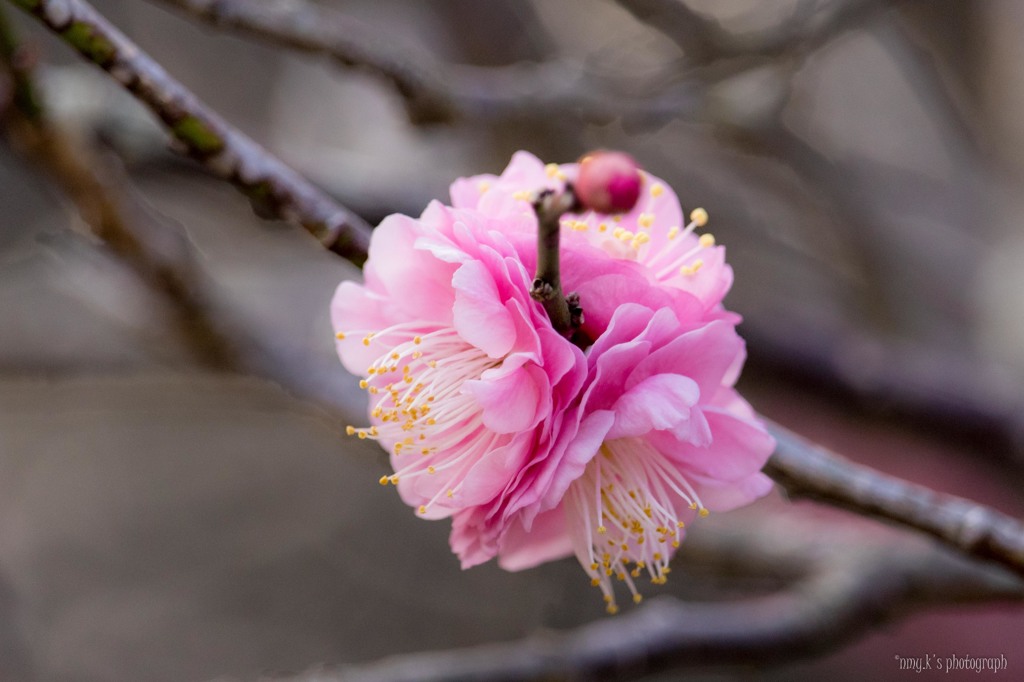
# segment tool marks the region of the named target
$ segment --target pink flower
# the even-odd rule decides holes
[[[697,208],[685,226],[677,198],[661,181],[645,174],[642,197],[632,212],[616,217],[593,213],[564,217],[561,255],[563,288],[579,294],[585,320],[571,341],[554,331],[541,305],[528,296],[536,261],[536,220],[529,199],[540,188],[560,189],[575,177],[576,167],[547,165],[520,151],[502,175],[461,179],[452,185],[453,208],[433,203],[419,219],[392,215],[374,233],[363,285],[346,282],[339,287],[331,307],[341,359],[370,393],[370,426],[349,432],[376,439],[390,451],[395,473],[380,482],[396,484],[403,499],[427,518],[453,517],[451,544],[466,568],[495,557],[510,571],[575,554],[614,612],[613,578],[624,582],[639,602],[635,579],[646,573],[656,584],[664,581],[685,525],[695,516],[743,505],[766,493],[771,482],[759,472],[774,445],[747,403],[732,389],[744,359],[744,347],[734,328],[739,319],[720,305],[733,279],[721,246],[693,231],[706,223],[707,214]]]

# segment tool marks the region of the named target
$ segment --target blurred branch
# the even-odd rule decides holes
[[[14,86],[12,105],[2,116],[3,128],[15,146],[41,169],[66,193],[93,234],[102,241],[147,285],[167,303],[174,316],[179,335],[201,365],[221,370],[234,368],[234,352],[231,344],[217,329],[205,299],[203,286],[188,255],[183,236],[156,232],[154,225],[146,225],[153,219],[126,192],[113,189],[119,184],[127,188],[127,180],[113,164],[90,155],[48,119],[33,82],[31,65],[11,30],[4,12],[0,10],[0,71],[6,70]]]
[[[25,9],[84,56],[104,69],[157,115],[189,154],[215,174],[236,184],[250,199],[259,215],[279,217],[300,224],[329,249],[351,260],[359,261],[368,246],[369,228],[365,223],[209,109],[86,2],[78,0],[10,0]]]
[[[316,671],[290,678],[288,682],[363,682],[580,679],[595,680],[629,679],[665,670],[711,666],[780,665],[834,649],[881,623],[904,617],[913,609],[937,604],[1024,599],[1024,584],[1002,572],[957,558],[933,546],[890,538],[886,541],[827,522],[782,518],[770,514],[691,534],[680,557],[679,573],[692,563],[756,566],[799,576],[779,593],[732,602],[684,602],[662,596],[631,612],[565,632],[544,632],[519,641],[457,650],[397,656],[360,666]]]
[[[764,470],[793,497],[803,497],[853,511],[859,514],[890,521],[933,536],[967,556],[995,561],[1024,577],[1024,523],[985,506],[896,478],[850,462],[818,446],[812,445],[778,424],[770,424],[770,430],[777,441],[777,448]]]
[[[326,56],[347,67],[365,68],[391,81],[404,99],[411,120],[415,123],[467,120],[572,116],[603,123],[619,116],[641,124],[695,116],[704,102],[687,83],[668,89],[657,88],[652,96],[636,95],[635,77],[624,83],[592,77],[580,65],[555,59],[544,63],[486,67],[443,63],[430,54],[394,40],[383,31],[306,0],[157,0],[220,27],[233,29],[248,36],[305,53]]]
[[[715,61],[741,57],[762,58],[774,58],[790,54],[809,54],[837,35],[863,23],[877,12],[887,10],[901,0],[849,0],[827,3],[823,10],[815,0],[799,0],[789,17],[774,30],[740,35],[725,30],[719,22],[690,8],[684,0],[615,0],[619,5],[631,13],[635,18],[657,30],[676,43],[685,54],[687,65],[691,67],[707,66]]]
[[[445,89],[438,65],[430,55],[406,46],[396,49],[392,41],[384,41],[376,37],[377,31],[358,20],[313,4],[288,0],[262,0],[255,2],[243,0],[158,0],[163,4],[172,6],[219,27],[226,28],[297,51],[330,57],[344,66],[366,69],[390,80],[405,100],[410,118],[417,123],[431,123],[451,120],[455,106]]]

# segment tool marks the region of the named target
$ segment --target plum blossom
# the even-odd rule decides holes
[[[511,571],[574,554],[613,612],[617,610],[613,583],[621,581],[639,602],[638,578],[664,583],[671,559],[692,519],[746,504],[765,494],[772,484],[760,471],[774,445],[753,411],[733,388],[746,354],[735,329],[739,318],[721,305],[733,279],[722,247],[707,233],[697,236],[708,215],[697,208],[685,224],[677,197],[663,182],[644,172],[640,199],[631,211],[614,217],[592,211],[562,217],[561,271],[564,290],[578,293],[584,320],[569,338],[554,330],[541,305],[529,296],[536,263],[537,219],[530,200],[539,189],[563,190],[576,179],[577,165],[546,165],[528,153],[518,152],[502,174],[459,179],[451,187],[452,207],[433,202],[420,217],[390,216],[374,232],[363,283],[342,282],[330,307],[341,361],[370,394],[369,427],[349,427],[350,434],[378,440],[389,451],[394,472],[379,482],[396,485],[403,500],[428,519],[452,518],[451,547],[466,568],[494,558]]]

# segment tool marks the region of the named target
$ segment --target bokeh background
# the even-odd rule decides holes
[[[96,0],[95,5],[214,109],[372,223],[395,211],[416,214],[460,175],[499,171],[518,148],[552,161],[570,161],[592,148],[624,148],[676,189],[686,210],[704,205],[737,273],[727,304],[743,315],[750,357],[741,388],[762,413],[860,462],[1022,516],[1024,457],[1024,126],[1024,5],[1014,0],[687,0],[686,6],[717,32],[687,32],[669,19],[642,21],[621,1],[338,0],[319,4],[363,21],[376,44],[423,51],[451,67],[444,79],[510,71],[533,87],[517,105],[443,124],[413,125],[396,88],[373,73],[291,53],[189,19],[160,3]],[[33,47],[48,111],[75,141],[116,173],[104,179],[192,254],[208,309],[247,370],[221,368],[189,349],[172,305],[86,229],[64,194],[5,138],[0,148],[0,680],[251,680],[379,659],[387,655],[500,641],[607,617],[573,559],[512,575],[489,565],[462,572],[447,548],[447,524],[423,522],[376,482],[387,462],[373,444],[343,437],[345,419],[361,424],[365,398],[334,357],[326,308],[336,284],[359,273],[294,227],[254,217],[245,198],[166,149],[165,134],[130,96],[7,3],[0,4],[19,36]],[[705,679],[900,679],[895,655],[1008,656],[1010,678],[1024,668],[1016,649],[1024,618],[1019,606],[951,606],[909,616],[812,660],[700,672]],[[683,550],[665,592],[696,600],[737,598],[775,588],[754,566],[724,572]],[[852,526],[900,545],[911,537],[853,517],[772,496],[751,510],[724,516],[693,535],[767,519],[821,529]],[[541,95],[571,86],[588,96],[543,103]],[[556,65],[552,78],[521,64]]]

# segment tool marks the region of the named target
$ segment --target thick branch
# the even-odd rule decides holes
[[[233,182],[248,196],[259,213],[282,218],[300,224],[328,248],[353,261],[360,263],[368,245],[369,229],[365,223],[213,112],[83,0],[11,0],[27,10],[87,58],[107,71],[160,118],[188,153],[217,175]]]
[[[778,424],[770,424],[770,429],[777,442],[777,448],[764,470],[793,497],[804,497],[850,510],[860,514],[890,521],[932,535],[965,555],[997,562],[1024,577],[1024,523],[985,506],[896,478],[850,462],[818,446],[812,445]]]

